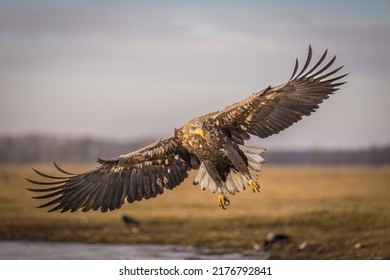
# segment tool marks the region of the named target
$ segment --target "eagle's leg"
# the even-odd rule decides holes
[[[218,203],[219,207],[220,207],[224,210],[226,210],[227,206],[229,206],[230,202],[228,198],[223,194],[223,192],[222,188],[218,188]]]
[[[255,180],[251,178],[248,180],[248,184],[255,194],[256,190],[258,192],[260,192],[260,184]]]
[[[208,160],[204,160],[203,162],[205,166],[208,173],[213,181],[216,183],[217,187],[218,199],[218,206],[225,210],[230,203],[229,199],[224,195],[223,188],[223,181],[216,167],[212,162]]]

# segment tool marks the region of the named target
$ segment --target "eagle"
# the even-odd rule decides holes
[[[302,69],[298,72],[299,64],[296,58],[292,76],[286,83],[276,86],[269,86],[241,101],[229,106],[223,110],[211,113],[192,119],[179,128],[174,130],[173,134],[141,149],[107,160],[98,158],[99,166],[92,170],[79,174],[74,174],[64,170],[54,162],[54,166],[62,174],[58,176],[49,175],[32,168],[36,173],[46,179],[41,181],[26,179],[30,182],[41,186],[27,189],[40,195],[33,198],[50,200],[37,208],[50,207],[49,212],[56,211],[67,212],[97,210],[104,212],[119,209],[126,201],[130,203],[156,197],[164,193],[165,189],[173,189],[185,180],[191,170],[198,170],[192,182],[203,190],[207,189],[216,194],[219,207],[226,209],[230,203],[228,194],[233,195],[248,187],[255,192],[260,192],[259,173],[264,163],[263,155],[265,148],[247,146],[244,142],[252,136],[263,138],[276,134],[314,112],[324,100],[337,91],[344,82],[340,80],[348,74],[341,75],[337,74],[343,67],[332,68],[337,56],[327,60],[327,48],[314,66],[311,65],[312,49],[309,44],[308,54]]]

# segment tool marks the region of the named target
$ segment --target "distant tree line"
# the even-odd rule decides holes
[[[125,154],[131,151],[141,148],[148,140],[147,139],[125,143],[116,142],[107,140],[97,140],[90,138],[84,138],[76,139],[55,137],[38,135],[29,135],[25,136],[14,137],[6,136],[0,136],[0,164],[13,164],[36,163],[40,162],[45,163],[54,161],[58,162],[81,163],[90,163],[96,161],[97,157],[107,159],[115,157],[121,154]],[[148,141],[153,141],[152,139]]]
[[[376,147],[374,146],[362,149],[350,150],[321,150],[315,149],[304,151],[275,151],[267,153],[266,159],[268,163],[277,164],[307,164],[328,165],[332,165],[336,164],[341,165],[381,165],[390,164],[390,145],[380,147]]]
[[[122,142],[118,142],[106,140],[96,140],[91,138],[69,139],[38,135],[28,135],[26,136],[0,136],[0,164],[48,163],[54,161],[61,163],[65,162],[74,163],[92,163],[99,157],[104,159],[111,158],[136,150],[157,140],[149,138],[136,141]],[[267,164],[319,164],[326,165],[337,164],[341,165],[344,164],[381,165],[390,164],[390,145],[379,147],[374,146],[362,149],[350,150],[323,150],[315,149],[304,151],[267,151],[265,156]]]

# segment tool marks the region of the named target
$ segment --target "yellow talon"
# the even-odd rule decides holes
[[[230,202],[227,197],[223,194],[218,194],[218,203],[219,207],[220,207],[224,210],[226,210],[227,206],[229,206]]]
[[[254,192],[260,192],[260,186],[258,182],[252,179],[251,178],[248,182],[248,184],[253,191]]]

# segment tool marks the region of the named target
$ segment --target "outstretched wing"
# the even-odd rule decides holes
[[[120,208],[126,198],[129,203],[139,200],[152,198],[164,192],[164,188],[171,189],[183,182],[191,168],[190,156],[178,143],[175,137],[170,137],[159,141],[135,152],[120,156],[116,159],[108,160],[98,160],[100,166],[88,172],[80,174],[72,174],[61,169],[58,165],[54,163],[57,170],[65,176],[59,177],[45,174],[34,169],[37,174],[45,178],[52,179],[48,182],[43,182],[27,179],[32,183],[40,185],[49,185],[49,188],[31,188],[27,190],[46,194],[33,198],[42,199],[53,199],[47,203],[43,204],[39,208],[56,205],[51,211],[61,210],[61,212],[81,210],[85,211],[100,209],[104,212]]]
[[[238,142],[249,139],[248,133],[263,138],[280,132],[299,120],[304,116],[308,116],[318,108],[320,103],[330,95],[337,91],[339,86],[345,83],[338,81],[347,75],[334,76],[343,66],[332,70],[328,70],[333,64],[336,58],[335,56],[326,64],[323,63],[327,55],[327,49],[317,63],[308,71],[312,56],[312,49],[309,45],[309,52],[305,64],[301,70],[297,75],[298,65],[298,60],[296,60],[294,71],[289,81],[285,84],[274,87],[269,87],[256,93],[244,100],[228,107],[224,110],[216,113],[213,117],[220,125],[230,130],[233,138]]]

